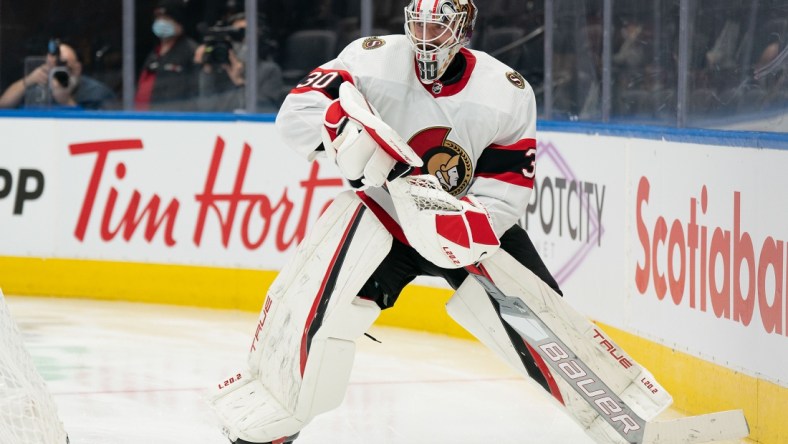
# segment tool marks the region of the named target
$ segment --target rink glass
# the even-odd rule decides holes
[[[539,117],[546,120],[598,122],[777,132],[788,132],[788,22],[788,3],[782,0],[649,0],[638,2],[603,0],[489,0],[478,2],[479,14],[470,46],[490,53],[524,75],[536,93]],[[309,68],[337,55],[343,46],[360,36],[403,33],[405,0],[376,0],[308,2],[297,8],[287,1],[238,0],[236,5],[258,13],[254,41],[228,43],[251,68],[241,73],[244,80],[220,112],[276,112],[279,101]],[[144,58],[157,42],[150,29],[156,0],[123,0],[115,2],[88,2],[81,0],[22,2],[0,0],[0,88],[4,89],[24,75],[26,57],[45,55],[47,40],[59,36],[75,47],[84,64],[84,73],[110,87],[119,99],[110,109],[133,110],[133,99]],[[205,30],[220,23],[227,10],[227,0],[188,1],[185,33],[199,44],[207,40]],[[204,103],[221,103],[207,88],[173,107],[175,111],[216,112]],[[312,44],[305,45],[296,31],[320,30],[307,37]],[[282,83],[265,82],[267,76],[281,75]]]

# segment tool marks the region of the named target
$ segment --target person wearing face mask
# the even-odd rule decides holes
[[[194,100],[197,96],[196,75],[196,66],[193,62],[194,53],[197,46],[196,42],[184,35],[184,25],[186,18],[185,3],[181,0],[160,0],[154,11],[154,20],[151,31],[159,38],[159,44],[154,47],[145,59],[138,82],[135,100],[135,110],[189,110],[194,108]]]
[[[214,26],[203,30],[204,40],[195,52],[194,62],[201,66],[198,76],[198,87],[200,95],[198,106],[199,110],[216,112],[241,110],[245,109],[245,64],[248,56],[245,31],[247,22],[244,13],[236,13],[221,21]],[[279,99],[282,89],[282,79],[281,68],[268,55],[268,46],[265,41],[260,41],[258,47],[257,82],[258,80],[256,111],[261,112],[277,112],[279,103]]]
[[[72,108],[93,110],[114,108],[116,103],[116,96],[109,87],[90,77],[82,74],[82,65],[75,50],[69,45],[62,43],[57,39],[50,39],[48,46],[45,62],[9,86],[0,97],[0,108],[32,108],[51,107]]]

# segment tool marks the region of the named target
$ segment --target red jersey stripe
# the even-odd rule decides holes
[[[536,139],[532,138],[526,138],[517,141],[513,144],[509,145],[503,145],[493,144],[488,147],[490,148],[502,150],[525,150],[536,147]]]
[[[399,225],[377,202],[362,191],[357,191],[356,194],[362,201],[366,207],[370,209],[389,232],[398,240],[405,245],[410,245],[402,229]]]

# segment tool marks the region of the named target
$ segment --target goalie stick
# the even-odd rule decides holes
[[[561,376],[600,416],[609,425],[629,444],[689,444],[741,438],[749,434],[747,423],[741,410],[727,411],[663,421],[648,421],[636,413],[585,364],[548,326],[521,298],[507,296],[495,284],[481,265],[464,267],[484,289],[487,294],[497,302],[500,315],[550,367],[553,373]]]
[[[672,402],[670,395],[654,381],[646,369],[635,365],[628,360],[613,356],[622,367],[610,367],[609,356],[598,361],[584,349],[589,342],[585,325],[593,326],[586,318],[575,312],[563,299],[534,276],[536,289],[526,290],[522,298],[507,295],[493,281],[482,261],[475,265],[468,265],[464,267],[490,298],[497,302],[498,315],[548,367],[543,370],[544,376],[555,377],[562,387],[548,388],[555,395],[568,390],[564,395],[571,395],[571,403],[560,400],[578,422],[586,428],[589,435],[604,443],[655,444],[688,444],[742,438],[750,433],[742,410],[726,411],[660,422],[651,420]],[[426,210],[450,214],[462,211],[462,206],[445,193],[440,186],[420,176],[407,176],[388,182],[388,188],[398,214],[411,214]],[[497,273],[516,265],[516,261],[506,254],[497,253],[487,259],[490,269]],[[644,389],[637,384],[646,380],[639,375],[650,376],[647,396],[632,395]],[[410,240],[409,230],[418,236],[411,225],[402,225],[404,234]],[[560,337],[549,325],[565,329]],[[615,349],[611,341],[605,339],[603,346],[611,346],[610,355]],[[590,406],[586,413],[576,409],[581,405]],[[601,378],[593,368],[606,377]],[[632,405],[627,404],[622,398],[626,398]],[[514,261],[507,264],[507,257]],[[599,347],[591,347],[598,353]],[[584,362],[582,356],[589,360]]]

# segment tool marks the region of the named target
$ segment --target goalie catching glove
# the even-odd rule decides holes
[[[404,233],[409,243],[419,254],[439,267],[453,269],[473,264],[497,251],[500,242],[493,229],[491,220],[488,213],[478,200],[471,195],[458,199],[443,190],[436,177],[429,175],[404,177],[390,182],[388,187]]]
[[[361,182],[360,188],[379,187],[389,180],[406,175],[410,170],[409,166],[423,166],[422,160],[396,132],[380,118],[376,110],[350,82],[343,82],[339,89],[339,99],[334,100],[326,110],[324,116],[324,125],[321,131],[324,146],[327,156],[337,164],[342,175],[353,182],[354,186]]]

